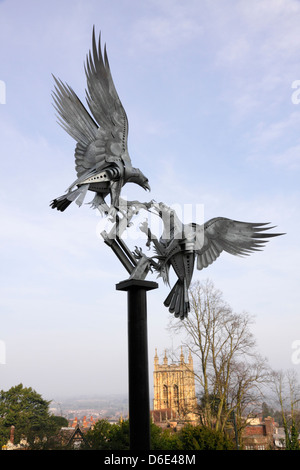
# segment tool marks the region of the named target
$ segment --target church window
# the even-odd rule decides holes
[[[164,385],[163,388],[163,402],[165,407],[168,408],[168,389],[167,385]]]

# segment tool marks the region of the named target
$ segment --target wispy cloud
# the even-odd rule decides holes
[[[300,161],[300,113],[298,110],[285,114],[282,119],[278,120],[278,118],[271,121],[265,121],[259,122],[253,130],[253,135],[251,139],[251,151],[248,159],[251,161],[258,161],[268,163],[277,167],[281,167],[290,170],[295,170],[299,169]]]
[[[199,6],[194,1],[186,3],[167,0],[163,2],[159,2],[156,0],[152,0],[150,3],[152,7],[152,13],[149,17],[143,16],[136,21],[132,33],[132,41],[134,49],[143,50],[143,53],[150,50],[158,55],[166,53],[169,50],[175,50],[178,46],[182,47],[202,34],[203,29],[201,23],[195,15],[195,11],[199,13]]]

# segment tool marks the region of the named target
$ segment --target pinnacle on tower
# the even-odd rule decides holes
[[[181,347],[180,362],[183,363],[184,363],[184,358],[183,349],[181,345]]]
[[[164,360],[163,361],[166,366],[168,364],[168,360],[166,352],[166,351],[165,349],[165,353]]]
[[[155,348],[154,364],[154,367],[157,367],[159,364],[159,359],[157,353],[157,348]]]

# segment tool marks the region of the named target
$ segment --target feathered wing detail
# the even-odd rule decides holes
[[[192,224],[196,233],[196,241],[197,267],[200,270],[210,265],[218,258],[222,251],[226,251],[230,254],[237,256],[246,256],[255,251],[260,251],[268,241],[267,239],[276,236],[283,235],[278,233],[265,233],[265,231],[275,227],[266,227],[267,223],[254,223],[242,222],[220,217],[211,219],[202,226],[197,226],[197,224]]]
[[[95,192],[97,196],[92,200],[92,207],[99,209],[102,214],[107,213],[106,196],[110,195],[111,203],[108,213],[114,216],[118,210],[121,191],[123,186],[128,182],[137,184],[146,190],[150,190],[147,177],[137,168],[133,168],[130,159],[127,146],[128,132],[128,120],[113,82],[105,46],[102,55],[100,36],[97,46],[95,36],[95,32],[93,28],[92,47],[86,59],[85,70],[87,82],[86,99],[90,113],[84,106],[70,86],[55,78],[55,89],[53,93],[54,105],[59,116],[59,123],[77,142],[75,149],[75,166],[78,178],[66,189],[67,194],[51,201],[51,207],[63,211],[75,200],[80,205],[82,204],[87,190]]]
[[[94,29],[93,28],[92,49],[87,56],[85,70],[87,81],[86,99],[90,110],[94,118],[106,134],[104,139],[108,152],[117,155],[124,157],[128,160],[127,163],[131,163],[127,150],[128,128],[128,121],[126,113],[116,90],[111,73],[107,55],[106,46],[104,46],[104,56],[103,58],[101,47],[101,39],[100,34],[97,48]]]
[[[88,145],[96,139],[98,126],[76,94],[70,86],[58,79],[53,75],[56,84],[55,89],[52,95],[54,102],[54,106],[60,117],[58,117],[58,122],[63,129],[85,149]]]
[[[92,175],[95,170],[100,170],[112,162],[123,162],[131,166],[131,161],[127,151],[128,121],[126,114],[116,91],[112,78],[105,47],[103,59],[100,38],[97,49],[94,29],[93,31],[92,48],[87,57],[85,68],[87,83],[86,98],[91,115],[71,87],[54,77],[55,87],[53,94],[54,106],[58,114],[59,123],[62,127],[77,143],[75,150],[75,163],[78,178],[90,171]],[[75,181],[71,188],[79,181]]]

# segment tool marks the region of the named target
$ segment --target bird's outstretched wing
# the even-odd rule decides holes
[[[196,241],[197,267],[200,270],[210,265],[218,258],[223,250],[235,256],[246,256],[255,251],[260,251],[269,240],[266,239],[284,234],[276,233],[265,233],[265,231],[275,227],[266,227],[267,223],[247,223],[219,217],[211,219],[202,226],[196,224],[192,224],[196,232]]]
[[[96,139],[98,126],[92,118],[81,101],[71,87],[55,77],[53,76],[56,85],[52,95],[54,103],[54,106],[59,115],[58,117],[58,121],[62,128],[82,146],[82,147],[87,148],[89,144]]]
[[[87,81],[86,99],[91,115],[87,110],[70,86],[61,82],[54,77],[56,85],[53,96],[55,107],[59,115],[59,123],[77,142],[75,153],[75,159],[77,175],[79,177],[96,167],[100,170],[105,162],[127,160],[126,164],[131,163],[127,150],[128,124],[127,116],[116,91],[111,74],[106,49],[104,47],[104,59],[102,54],[100,36],[97,48],[94,29],[93,28],[92,49],[87,56],[85,70]]]
[[[126,113],[116,90],[112,77],[106,50],[106,46],[104,46],[104,59],[101,50],[101,38],[100,34],[97,47],[94,28],[92,43],[93,57],[90,51],[87,57],[85,70],[87,79],[86,99],[91,112],[94,118],[102,128],[111,134],[111,138],[120,145],[120,154],[127,150],[128,126],[128,121]]]

